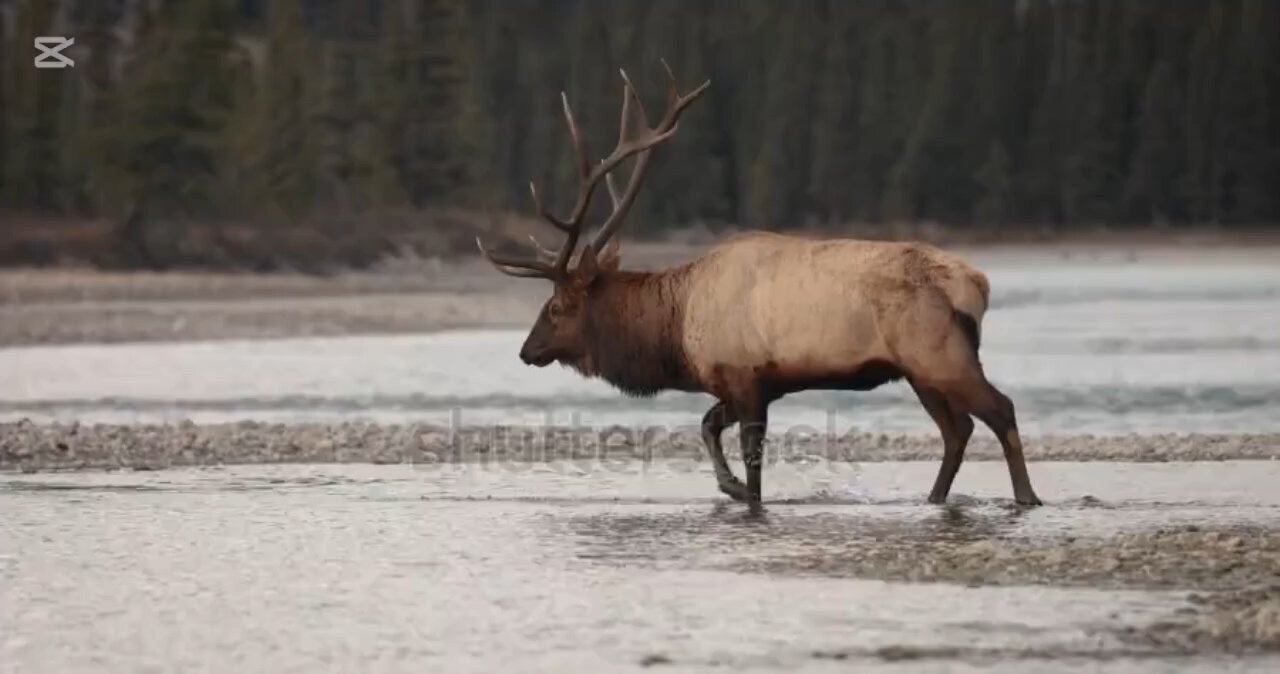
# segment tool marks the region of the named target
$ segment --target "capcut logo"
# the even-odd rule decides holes
[[[74,60],[61,52],[75,44],[75,39],[61,36],[39,36],[34,38],[34,46],[37,51],[34,60],[34,67],[41,69],[59,69],[76,66]]]

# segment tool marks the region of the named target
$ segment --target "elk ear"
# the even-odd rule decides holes
[[[590,285],[598,275],[600,268],[595,251],[590,243],[583,247],[576,270],[576,276],[583,285]]]
[[[600,254],[597,261],[597,265],[601,270],[608,271],[615,271],[619,269],[620,265],[620,245],[619,240],[615,238],[607,244],[605,248]]]

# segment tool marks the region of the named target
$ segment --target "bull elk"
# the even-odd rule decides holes
[[[989,303],[987,277],[955,255],[922,243],[843,239],[817,240],[764,232],[748,233],[723,241],[692,262],[658,272],[621,271],[616,234],[635,199],[656,146],[676,135],[680,115],[710,86],[710,80],[682,95],[669,67],[666,111],[656,126],[650,127],[635,89],[624,71],[620,136],[611,154],[592,166],[565,94],[562,99],[578,176],[577,194],[569,217],[561,219],[544,208],[535,185],[529,185],[539,216],[566,236],[558,251],[536,245],[531,254],[512,256],[491,251],[477,238],[482,255],[505,275],[549,279],[555,286],[518,354],[525,364],[542,367],[557,361],[588,377],[599,377],[630,396],[649,396],[665,390],[709,393],[717,400],[702,418],[702,433],[720,490],[735,500],[760,503],[763,442],[770,403],[800,390],[867,390],[905,378],[941,432],[945,453],[928,501],[944,503],[960,465],[977,416],[999,437],[1018,504],[1040,505],[1028,477],[1012,402],[986,379],[978,354],[981,321]],[[604,180],[613,210],[571,265],[594,192]],[[729,467],[721,443],[722,431],[737,422],[747,482],[740,481]],[[630,157],[636,158],[625,188],[620,194],[609,173]]]

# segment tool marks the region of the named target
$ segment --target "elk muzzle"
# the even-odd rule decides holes
[[[556,360],[552,351],[545,343],[546,341],[535,329],[526,339],[521,348],[519,354],[521,361],[528,365],[543,367]]]

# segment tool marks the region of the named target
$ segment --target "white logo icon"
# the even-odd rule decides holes
[[[39,52],[35,57],[34,62],[35,68],[64,68],[68,66],[74,67],[75,63],[72,59],[60,52],[74,44],[74,38],[68,38],[53,36],[39,36],[34,39],[34,46]]]

